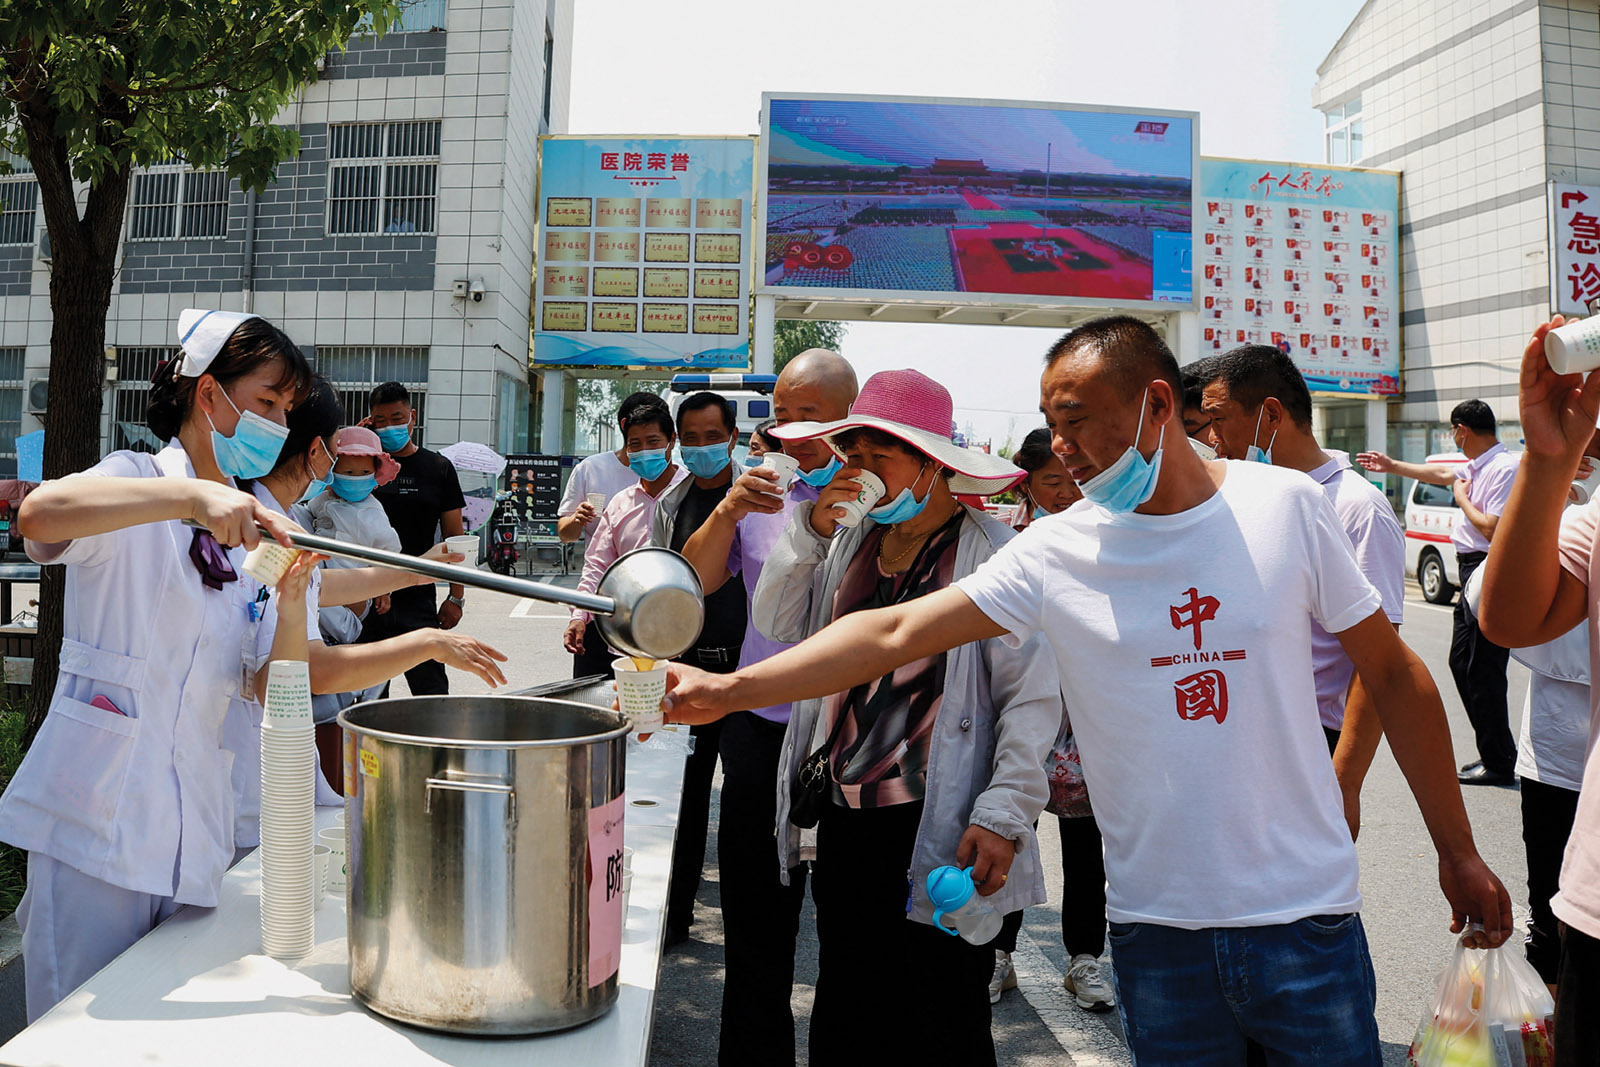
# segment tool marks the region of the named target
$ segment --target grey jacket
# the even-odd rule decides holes
[[[913,919],[932,924],[932,909],[924,887],[930,870],[955,861],[960,838],[970,824],[980,826],[1016,842],[1018,852],[1005,885],[987,900],[1003,914],[1047,900],[1034,825],[1049,796],[1044,763],[1062,720],[1062,701],[1055,659],[1036,634],[1014,650],[997,638],[959,646],[948,654],[943,698],[931,739],[924,809],[912,855]],[[752,622],[773,640],[800,641],[831,622],[833,597],[869,525],[841,529],[830,541],[818,537],[809,524],[811,504],[801,504],[769,556],[752,603]],[[780,869],[786,881],[788,867],[815,856],[812,836],[789,824],[790,789],[801,762],[827,739],[822,698],[795,703],[780,753],[776,828]],[[955,577],[970,575],[1015,533],[1009,527],[970,507],[959,532]]]
[[[688,474],[663,492],[658,499],[652,518],[650,544],[657,547],[670,547],[676,521],[677,515],[688,492],[694,483],[694,478]]]

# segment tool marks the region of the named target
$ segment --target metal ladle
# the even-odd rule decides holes
[[[294,546],[324,555],[357,560],[450,582],[578,608],[594,615],[601,634],[612,648],[630,656],[668,660],[685,652],[698,637],[704,620],[704,598],[697,573],[683,556],[667,548],[645,547],[623,554],[604,572],[595,595],[463,566],[447,564],[301,532],[287,534]],[[263,529],[262,536],[271,541],[271,535]]]

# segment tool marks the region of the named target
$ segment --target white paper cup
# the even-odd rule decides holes
[[[1593,316],[1568,323],[1546,335],[1544,342],[1545,352],[1551,368],[1559,374],[1586,373],[1600,367],[1600,316]]]
[[[347,883],[347,850],[345,829],[336,827],[320,831],[317,836],[318,843],[330,849],[326,882],[326,889],[343,891]]]
[[[622,881],[622,911],[625,924],[631,893],[631,884],[633,876],[631,872],[625,872]]]
[[[1587,504],[1600,490],[1600,462],[1596,462],[1596,469],[1585,478],[1574,480],[1572,484],[1576,504],[1581,505]]]
[[[320,909],[325,891],[332,850],[328,846],[320,844],[313,846],[313,860],[315,867],[313,878],[315,907]]]
[[[631,873],[634,848],[624,846],[622,850],[623,858],[623,867],[625,874]]]
[[[887,488],[878,476],[869,471],[862,471],[855,479],[862,487],[856,497],[837,505],[842,514],[837,521],[841,526],[856,527],[871,509],[875,507],[885,494]]]
[[[650,670],[641,672],[631,658],[623,657],[613,661],[620,710],[632,720],[636,732],[648,733],[660,728],[664,721],[661,704],[666,692],[666,678],[667,660],[655,660]]]
[[[302,727],[308,730],[313,726],[311,694],[309,680],[309,666],[307,662],[295,660],[273,660],[270,664],[263,704],[263,726],[268,728],[289,727]]]
[[[587,503],[597,512],[603,510],[606,505],[607,501],[605,494],[601,493],[588,493],[585,498]]]
[[[777,489],[780,494],[786,493],[798,469],[798,461],[792,457],[780,451],[770,451],[763,456],[760,466],[776,471],[778,475]]]
[[[292,565],[299,553],[299,549],[287,548],[274,541],[264,538],[259,545],[247,554],[242,567],[246,574],[267,586],[275,586]]]
[[[477,535],[465,534],[445,538],[445,544],[450,551],[466,557],[465,565],[475,565],[480,542]]]

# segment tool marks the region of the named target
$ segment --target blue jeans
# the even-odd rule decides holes
[[[1378,1065],[1382,1060],[1375,1014],[1376,982],[1359,915],[1312,916],[1286,925],[1188,930],[1145,923],[1110,923],[1109,933],[1118,1006],[1135,1065],[1244,1065],[1247,1039],[1263,1047],[1267,1064]]]

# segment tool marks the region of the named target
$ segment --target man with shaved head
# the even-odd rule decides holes
[[[806,881],[804,867],[792,869],[784,886],[772,853],[779,754],[790,711],[790,702],[775,702],[727,717],[719,743],[723,770],[718,839],[718,858],[725,947],[725,979],[718,1062],[725,1067],[792,1065],[795,1061],[794,1021],[791,1007],[795,946]],[[762,466],[741,476],[682,551],[694,566],[708,595],[736,576],[743,582],[747,599],[753,597],[765,561],[799,501],[814,501],[842,465],[827,444],[819,440],[784,443],[784,450],[798,462],[799,470],[785,495],[778,495],[776,471]],[[777,422],[830,421],[845,418],[858,392],[855,372],[839,354],[824,349],[810,349],[792,358],[779,375],[773,392]],[[746,628],[739,666],[753,665],[791,646],[762,636],[751,623]]]
[[[1086,501],[1030,527],[954,586],[900,604],[846,615],[793,648],[727,676],[669,667],[668,717],[677,722],[705,723],[750,706],[826,696],[969,642],[999,638],[1014,646],[1039,633],[1054,657],[1104,841],[1117,1002],[1136,1063],[1242,1064],[1249,1039],[1279,1062],[1380,1065],[1373,971],[1360,921],[1357,859],[1320,725],[1311,657],[1311,623],[1335,635],[1368,687],[1397,761],[1411,785],[1439,855],[1438,878],[1453,911],[1451,927],[1478,947],[1503,943],[1511,930],[1510,898],[1475,849],[1450,759],[1449,732],[1438,693],[1422,663],[1400,642],[1321,488],[1301,473],[1259,463],[1206,462],[1190,448],[1183,426],[1183,386],[1174,356],[1152,327],[1125,315],[1087,322],[1051,347],[1041,383],[1041,406],[1059,454]],[[926,1059],[939,1038],[907,1033],[907,1055]],[[940,975],[896,975],[888,968],[884,980],[937,982]],[[885,966],[864,945],[861,966]]]

